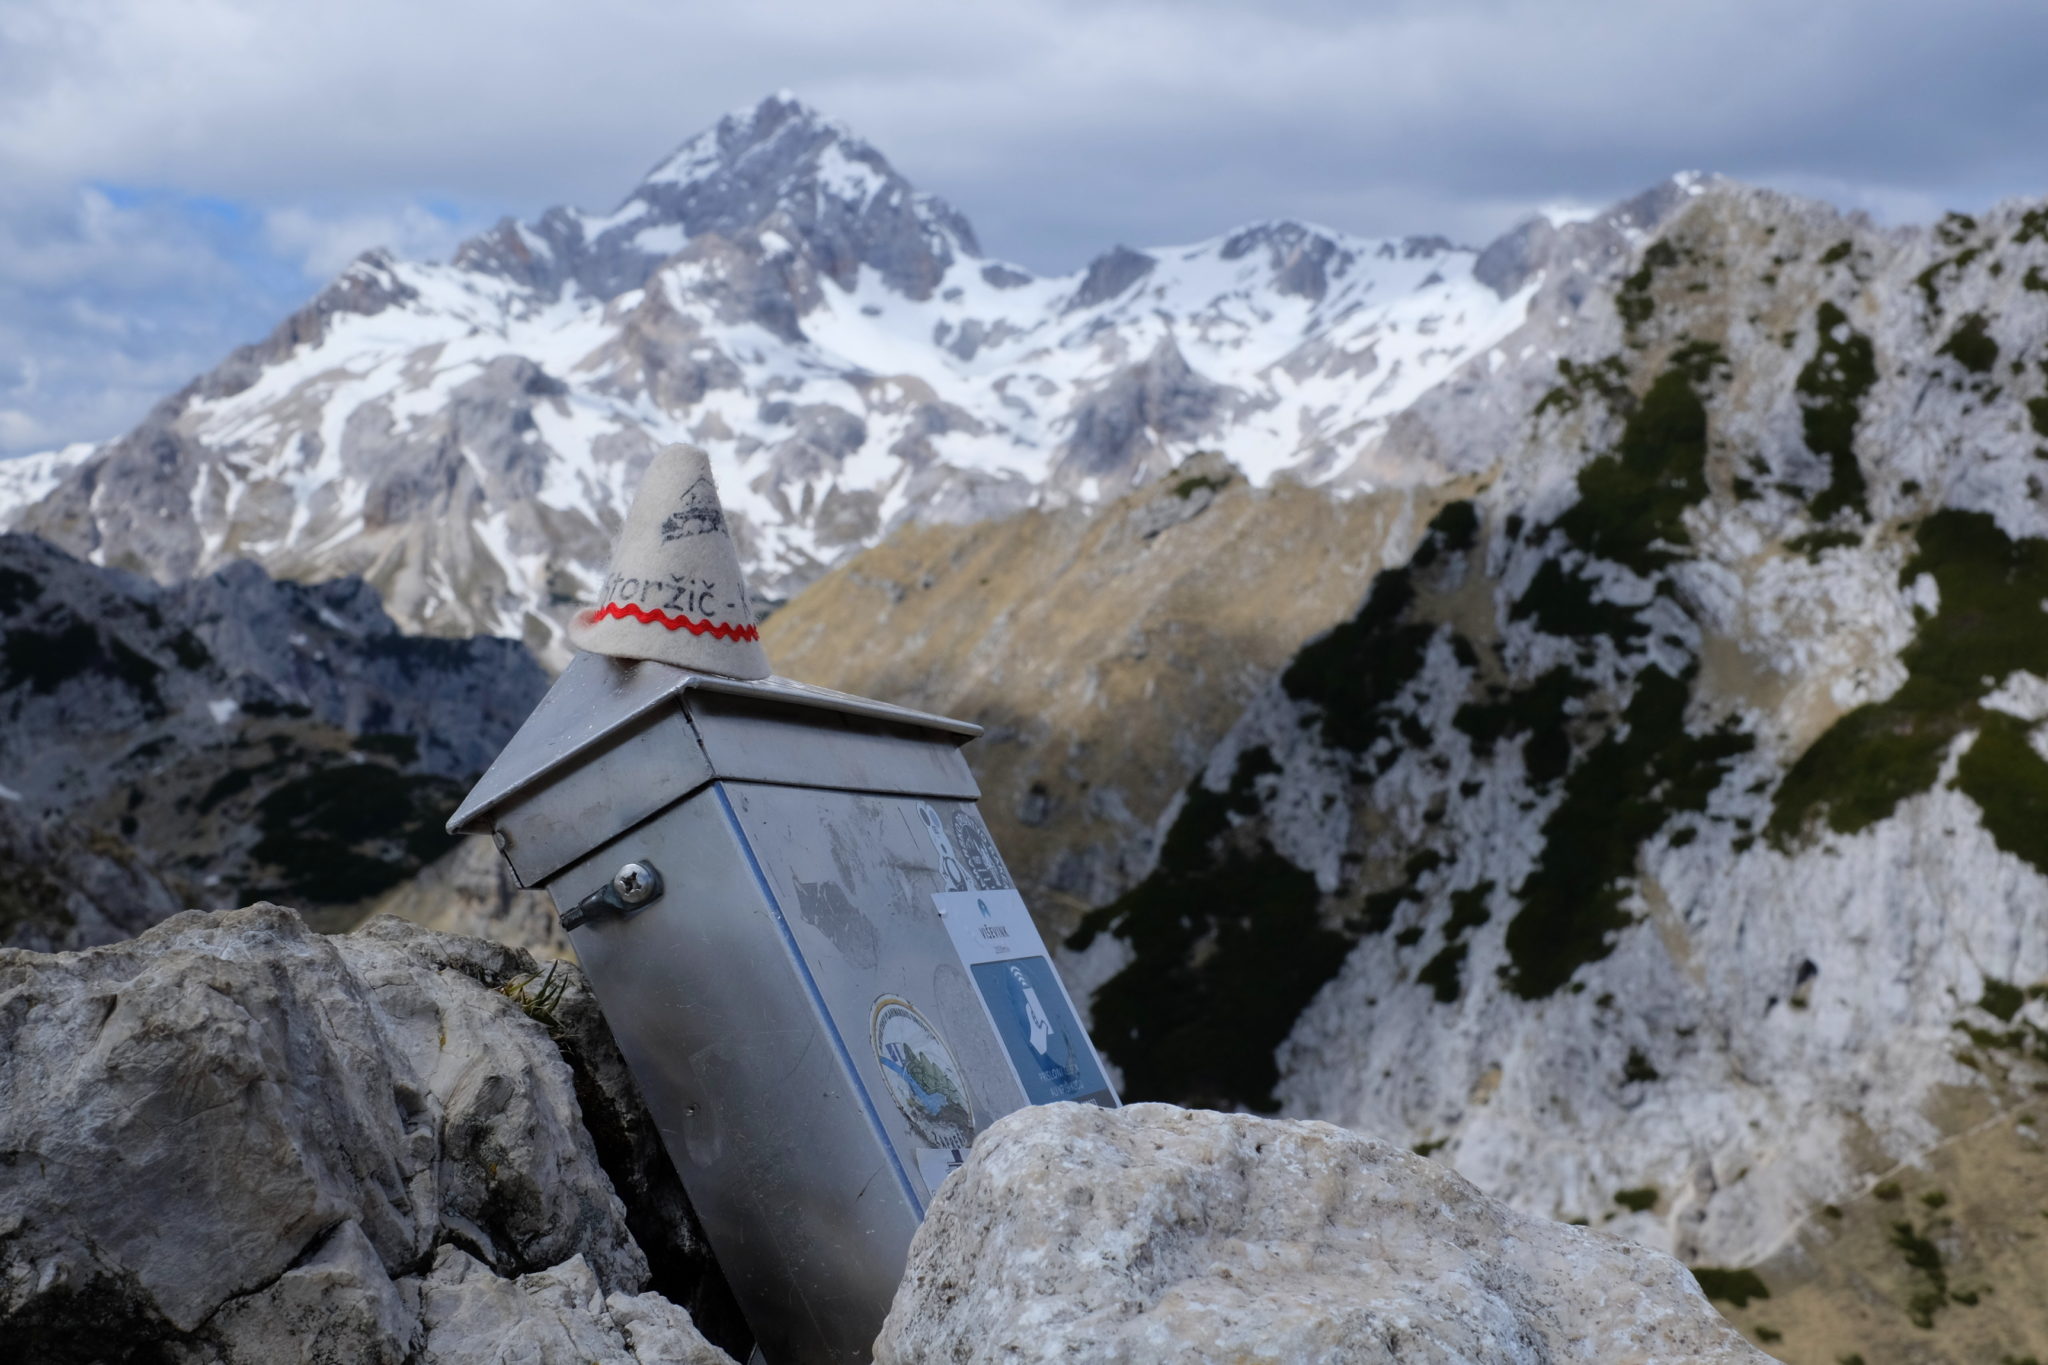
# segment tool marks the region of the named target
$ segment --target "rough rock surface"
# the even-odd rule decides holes
[[[1321,1123],[1270,1120],[1149,1104],[1113,1111],[1062,1103],[1013,1113],[982,1134],[967,1165],[944,1185],[913,1245],[909,1269],[876,1346],[877,1365],[946,1361],[1325,1362],[1765,1362],[1708,1304],[1684,1267],[1669,1257],[1592,1232],[1518,1214],[1430,1160]]]
[[[348,938],[315,935],[294,912],[260,904],[240,911],[181,914],[132,941],[59,956],[0,949],[0,1331],[24,1360],[497,1360],[506,1327],[497,1308],[510,1304],[557,1325],[533,1359],[669,1359],[678,1342],[707,1359],[682,1308],[643,1300],[650,1268],[586,1127],[577,1077],[531,1009],[548,1014],[526,954],[381,918]],[[637,1356],[642,1333],[664,1353]]]
[[[17,801],[0,798],[0,943],[44,951],[83,944],[112,942],[186,909],[185,900],[157,873],[147,858],[122,840],[54,818],[40,818]]]
[[[514,1361],[537,1365],[730,1365],[731,1358],[706,1341],[682,1309],[656,1294],[607,1293],[581,1255],[550,1268],[507,1279],[454,1246],[442,1246],[419,1288],[423,1342],[417,1357],[421,1365],[480,1365]]]

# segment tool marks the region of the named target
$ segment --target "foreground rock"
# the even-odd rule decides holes
[[[601,1106],[616,1102],[622,1072],[576,1075],[542,1023],[567,1002],[539,989],[527,954],[383,919],[344,939],[313,934],[294,912],[263,904],[239,911],[179,915],[131,942],[54,957],[0,949],[0,1334],[14,1360],[346,1361],[500,1361],[515,1338],[522,1361],[723,1361],[674,1301],[644,1291],[651,1270],[586,1124],[579,1088]],[[597,1127],[628,1135],[645,1124],[611,1111]],[[585,1020],[569,1030],[583,1054],[602,1051]]]
[[[1657,1252],[1514,1212],[1432,1161],[1321,1123],[1276,1121],[1148,1104],[1113,1112],[1067,1104],[1021,1111],[983,1134],[968,1165],[943,1188],[912,1248],[910,1267],[875,1350],[877,1363],[1061,1360],[1215,1362],[1760,1362],[1766,1360],[1708,1305],[1681,1264]]]

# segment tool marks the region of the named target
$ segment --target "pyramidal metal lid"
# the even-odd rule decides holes
[[[480,832],[488,827],[483,818],[494,807],[544,781],[553,771],[657,708],[683,700],[692,691],[752,698],[780,705],[838,713],[934,732],[961,744],[981,734],[981,726],[773,676],[744,680],[702,673],[659,661],[627,660],[582,651],[578,653],[448,821],[450,833]]]

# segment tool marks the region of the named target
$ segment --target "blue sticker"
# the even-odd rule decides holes
[[[1112,1108],[1116,1102],[1092,1049],[1066,1001],[1049,962],[1043,956],[973,964],[970,969],[1031,1104],[1065,1101],[1093,1102]]]

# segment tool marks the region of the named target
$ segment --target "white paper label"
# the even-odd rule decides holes
[[[933,900],[961,959],[967,964],[1049,955],[1020,894],[1016,890],[935,892]]]

